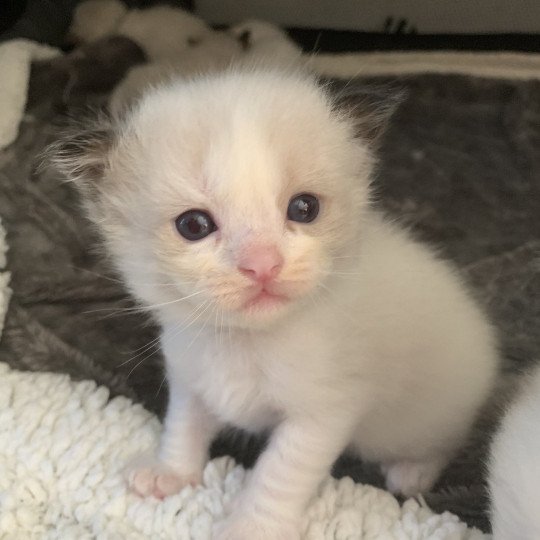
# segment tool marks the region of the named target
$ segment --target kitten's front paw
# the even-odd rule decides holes
[[[153,496],[159,499],[163,499],[168,496],[175,494],[179,492],[188,485],[196,486],[202,481],[201,474],[180,474],[169,467],[159,463],[133,468],[128,472],[128,485],[133,492],[143,497]]]
[[[300,540],[300,534],[299,530],[295,524],[270,520],[256,515],[244,514],[238,511],[224,521],[219,523],[214,527],[213,540]]]
[[[386,485],[388,490],[393,493],[411,497],[427,491],[434,485],[446,463],[445,459],[433,459],[435,460],[420,462],[408,461],[396,462],[391,464],[383,465],[382,470],[386,477]]]

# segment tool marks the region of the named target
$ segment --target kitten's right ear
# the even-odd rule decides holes
[[[60,138],[46,149],[43,155],[45,165],[51,165],[65,177],[68,181],[72,181],[83,194],[88,195],[97,192],[102,181],[109,161],[109,155],[114,143],[115,133],[112,121],[108,116],[103,115],[95,119],[70,124],[64,131]]]

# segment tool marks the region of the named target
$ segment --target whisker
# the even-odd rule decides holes
[[[164,375],[159,386],[155,395],[156,399],[158,397],[161,390],[166,380],[166,375]]]
[[[135,349],[136,350],[131,351],[131,353],[135,353],[141,350],[141,349],[145,349],[150,345],[160,340],[160,336],[158,335],[157,337],[153,339],[149,342],[142,346]]]
[[[161,342],[161,336],[159,336],[154,339],[149,342],[149,343],[142,347],[142,350],[133,356],[121,363],[118,367],[121,367],[131,362],[142,355],[151,350],[155,349],[149,356],[155,353],[160,346]],[[138,352],[141,348],[134,350],[133,352]],[[176,326],[179,327],[179,325]]]
[[[118,279],[102,274],[99,273],[86,268],[80,267],[74,265],[70,265],[71,268],[75,270],[85,272],[87,273],[106,280],[116,283],[124,285],[124,283],[122,280]]]
[[[197,339],[204,330],[205,329],[208,322],[209,318],[207,317],[204,323],[201,327],[198,332],[189,344],[184,351],[184,352],[189,350],[194,343],[195,343]],[[207,306],[203,312],[204,313],[214,305],[211,301]]]
[[[220,347],[223,347],[223,321],[224,311],[222,307],[220,310],[221,314],[220,321]]]
[[[309,295],[309,297],[312,302],[314,306],[314,307],[318,309],[320,307],[318,303],[315,300],[315,296],[314,292],[316,291],[312,291]]]
[[[198,291],[181,298],[169,301],[151,305],[145,306],[138,306],[127,308],[105,308],[94,310],[87,311],[83,313],[92,313],[112,310],[126,312],[139,312],[144,313],[152,310],[156,308],[181,302],[198,295],[203,293],[205,291]]]
[[[130,377],[133,372],[146,360],[156,353],[158,349],[156,349],[149,354],[142,358],[130,371],[126,377],[126,381]],[[200,314],[187,325],[183,327],[176,331],[170,339],[176,337],[182,333],[186,329],[194,323],[201,315]],[[207,305],[211,301],[207,300],[201,305]],[[204,313],[204,309],[202,313]],[[126,363],[128,362],[124,362],[124,364]]]
[[[327,301],[332,302],[340,308],[341,312],[347,316],[351,321],[356,322],[356,316],[353,314],[342,305],[336,302],[331,290],[325,283],[320,282],[318,286],[327,293],[326,297]]]
[[[232,333],[230,324],[227,325],[228,331],[229,349],[229,351],[232,351],[233,347]]]
[[[182,333],[185,330],[190,327],[205,313],[206,309],[203,309],[198,315],[189,322],[190,323],[181,328]],[[212,301],[210,300],[206,300],[203,305],[211,305]]]
[[[109,281],[122,285],[127,288],[125,280],[115,278],[94,271],[89,269],[73,265],[70,265],[70,267],[78,271],[84,272]],[[164,283],[166,282],[137,282],[138,284],[143,285],[168,286],[187,285],[191,285],[195,284],[195,281],[179,281]]]
[[[217,304],[216,303],[216,308],[214,312],[214,340],[217,346],[217,340],[218,336],[217,329],[218,308]]]
[[[333,292],[331,290],[325,283],[321,282],[318,284],[318,288],[319,287],[330,294]]]
[[[103,312],[107,311],[114,312],[108,315],[109,316],[123,314],[126,312],[136,312],[140,311],[143,307],[134,306],[132,307],[125,307],[127,308],[120,307],[102,308],[91,310],[84,311],[83,314],[89,314]]]
[[[149,357],[144,357],[144,358],[140,360],[137,364],[135,364],[126,377],[126,379],[127,381],[137,367],[138,367]]]
[[[354,281],[359,283],[363,282],[363,278],[359,276],[353,275],[349,275],[331,274],[330,276],[334,278],[336,279],[334,280],[343,280]]]
[[[158,336],[156,339],[152,340],[154,342],[144,347],[143,346],[144,350],[126,360],[119,365],[119,368],[131,362],[152,349],[155,349],[147,355],[145,357],[143,360],[149,358],[159,350],[161,343],[161,336]],[[207,301],[200,303],[196,308],[193,309],[188,318],[188,321],[206,304],[209,302]],[[173,337],[177,336],[187,327],[182,327],[180,322],[174,328],[173,333]]]
[[[145,307],[143,309],[147,310],[151,310],[156,308],[178,303],[194,297],[198,295],[203,293],[205,291],[197,291],[193,293],[192,293],[181,298],[169,301],[151,305],[147,306],[143,306]]]

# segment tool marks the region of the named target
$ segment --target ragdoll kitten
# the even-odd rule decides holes
[[[85,0],[75,7],[72,21],[66,40],[69,44],[78,45],[89,43],[101,38],[113,36],[122,36],[130,39],[142,48],[150,61],[174,61],[179,54],[183,54],[190,46],[192,42],[197,41],[212,32],[208,25],[200,18],[183,9],[168,5],[156,5],[142,9],[129,9],[121,0]]]
[[[134,294],[154,309],[163,329],[161,338],[170,390],[170,400],[156,463],[131,474],[131,486],[138,494],[164,497],[200,480],[210,441],[221,427],[230,424],[252,431],[273,428],[272,435],[232,513],[216,532],[216,539],[296,539],[302,511],[338,455],[349,445],[365,459],[381,462],[390,490],[411,495],[429,488],[465,438],[478,409],[493,386],[498,358],[492,329],[455,272],[427,248],[369,206],[369,185],[374,163],[371,146],[389,109],[371,110],[366,102],[365,116],[353,121],[310,76],[260,68],[234,71],[166,85],[149,93],[126,119],[71,138],[57,145],[56,163],[81,189],[91,218],[99,227],[114,261]]]
[[[538,540],[540,536],[540,371],[538,367],[526,380],[523,391],[509,408],[492,446],[489,481],[492,503],[491,509],[494,540]]]

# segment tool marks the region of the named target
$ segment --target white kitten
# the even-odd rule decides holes
[[[540,537],[540,370],[539,369],[527,378],[523,391],[510,407],[494,440],[492,450],[489,481],[492,501],[492,519],[493,535],[495,540],[536,540]]]
[[[143,9],[127,9],[126,5],[120,0],[85,0],[75,8],[71,25],[68,34],[68,40],[76,44],[91,42],[106,36],[119,35],[129,38],[142,48],[150,61],[173,61],[181,54],[190,48],[192,42],[209,35],[213,32],[203,20],[189,12],[176,7],[165,5],[158,5]]]
[[[162,340],[170,389],[170,401],[156,464],[131,475],[132,488],[141,494],[162,497],[200,480],[209,442],[222,426],[230,424],[252,431],[274,428],[271,438],[233,512],[216,534],[219,539],[296,539],[299,516],[339,453],[350,444],[362,457],[382,463],[390,490],[411,495],[430,487],[462,442],[494,382],[498,357],[492,329],[453,269],[399,227],[387,221],[369,206],[369,184],[374,162],[367,134],[374,136],[384,115],[367,107],[366,116],[354,123],[309,76],[259,69],[225,73],[167,86],[148,94],[129,118],[117,126],[101,126],[95,131],[59,144],[57,163],[82,188],[91,218],[99,225],[113,259],[135,295],[153,308],[163,328]]]

